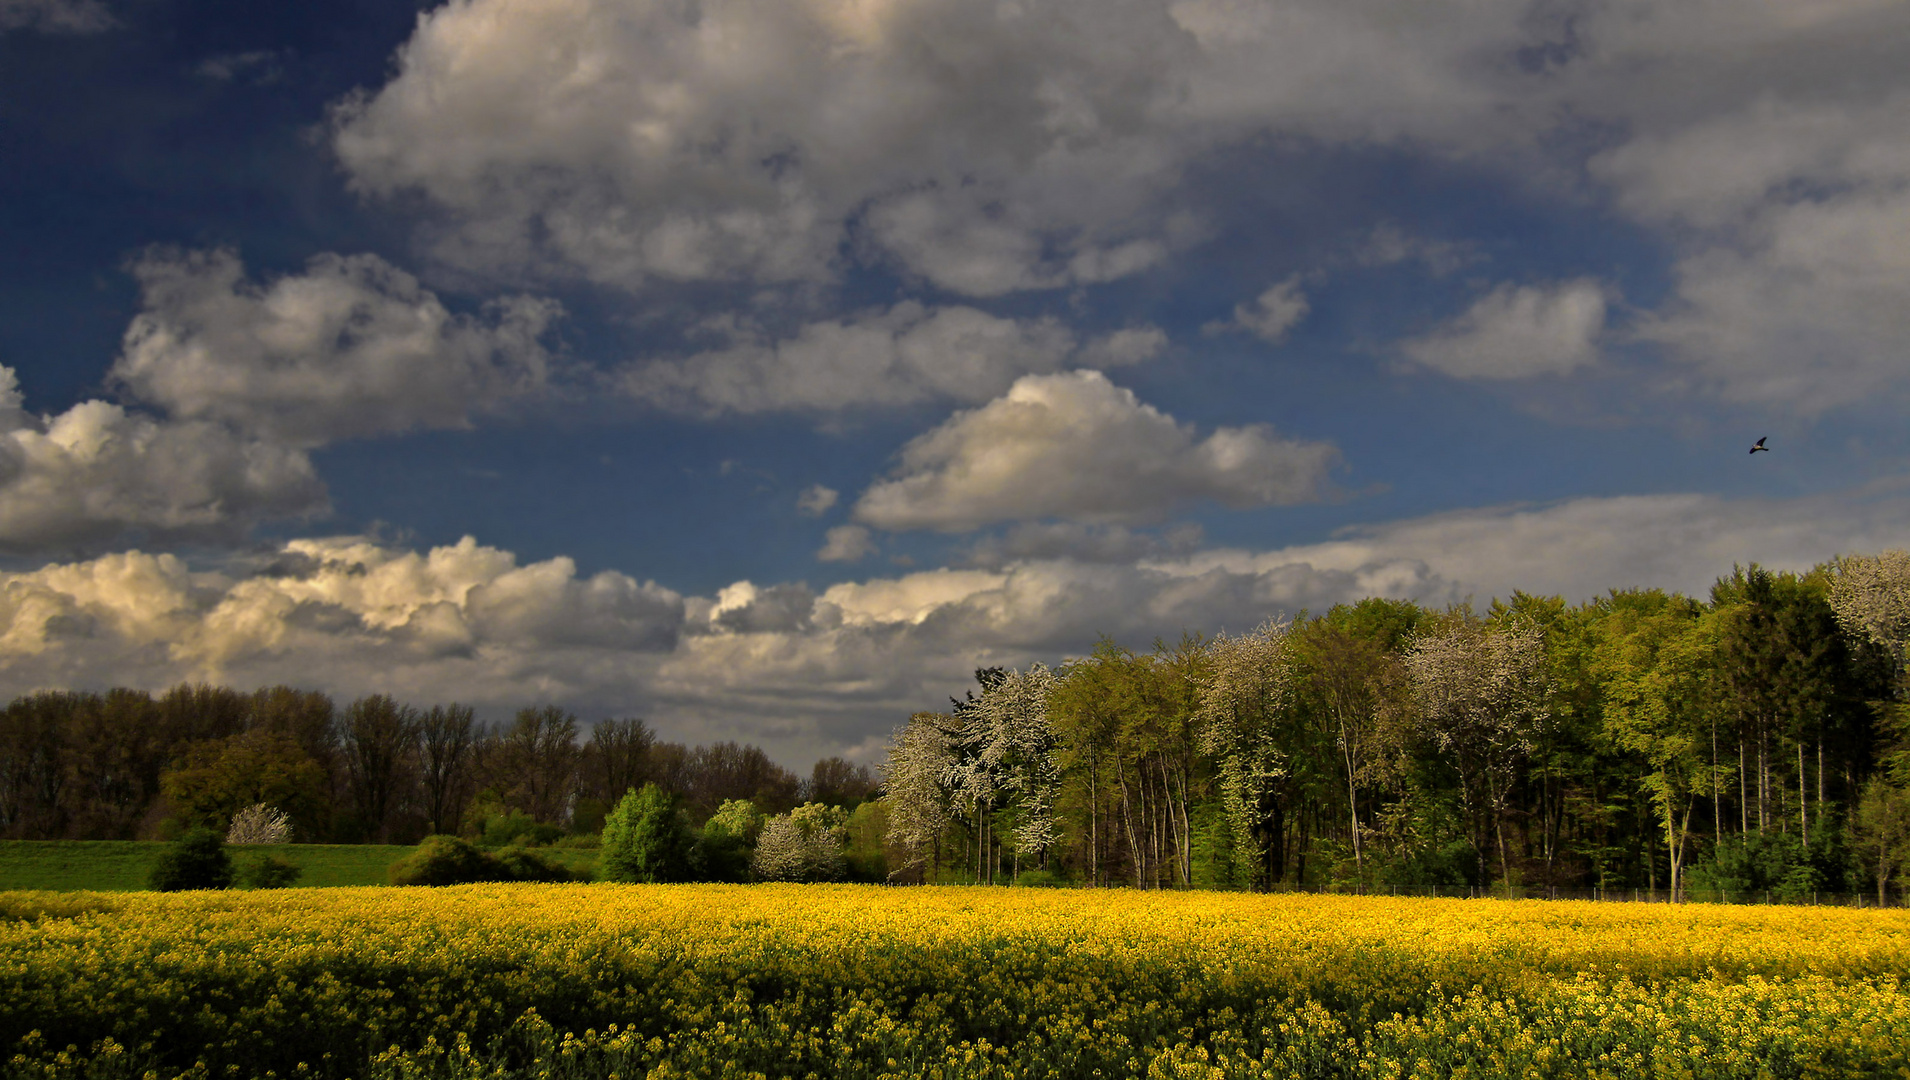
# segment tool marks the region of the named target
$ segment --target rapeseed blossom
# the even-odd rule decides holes
[[[16,1076],[220,1076],[1023,1077],[1878,1076],[1910,1069],[1910,911],[943,887],[498,885],[427,889],[376,888],[181,894],[0,894],[0,1044]]]

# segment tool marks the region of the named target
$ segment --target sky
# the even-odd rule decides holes
[[[978,666],[1063,662],[1105,635],[1136,649],[1377,596],[1483,605],[1516,589],[1583,601],[1620,587],[1704,592],[1736,563],[1789,569],[1910,544],[1910,7],[1886,0],[474,0],[293,5],[166,0],[0,0],[0,693],[209,681],[471,704],[489,720],[556,703],[584,721],[642,716],[667,740],[754,742],[794,769],[830,753],[877,763],[893,727],[963,691]]]

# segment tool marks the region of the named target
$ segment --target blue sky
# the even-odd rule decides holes
[[[1838,553],[1901,546],[1909,521],[1903,425],[1910,329],[1910,13],[1869,0],[1438,0],[1002,0],[707,0],[492,0],[299,8],[144,0],[0,0],[0,360],[15,380],[0,409],[0,688],[274,682],[476,705],[487,717],[554,702],[585,718],[643,715],[669,738],[758,741],[792,766],[838,751],[873,761],[890,727],[962,688],[978,664],[1057,663],[1107,633],[1135,646],[1383,593],[1438,604],[1525,589],[1583,599],[1615,586],[1701,590],[1736,561],[1800,569]]]

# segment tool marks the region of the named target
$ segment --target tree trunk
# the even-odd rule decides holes
[[[1746,762],[1746,754],[1742,730],[1740,726],[1738,748],[1739,766],[1738,775],[1740,790],[1740,811],[1741,823],[1740,836],[1749,832],[1748,821],[1749,807]]]
[[[1804,845],[1808,848],[1809,838],[1808,795],[1804,748],[1804,741],[1799,739],[1797,745],[1799,792],[1800,796],[1800,835]]]
[[[1134,876],[1134,883],[1137,888],[1143,887],[1140,849],[1138,845],[1125,767],[1122,767],[1120,774],[1122,817],[1129,848],[1129,856]]]
[[[1087,760],[1087,879],[1097,890],[1100,885],[1100,790],[1096,784],[1096,764],[1100,759],[1100,753],[1089,753]]]

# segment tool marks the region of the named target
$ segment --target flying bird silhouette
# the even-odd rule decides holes
[[[1770,448],[1765,445],[1767,437],[1760,437],[1750,450],[1749,453],[1754,454],[1759,451],[1764,451],[1769,452]]]

